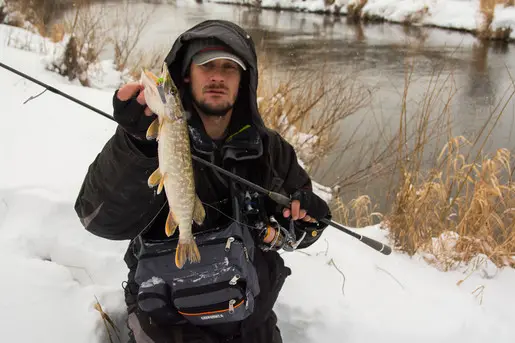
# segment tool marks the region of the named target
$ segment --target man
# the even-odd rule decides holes
[[[290,209],[284,209],[267,199],[253,200],[244,206],[235,205],[244,189],[213,169],[193,161],[196,191],[206,210],[206,217],[201,226],[195,225],[193,229],[197,239],[201,233],[215,231],[235,223],[235,217],[242,218],[240,208],[246,208],[252,203],[268,216],[272,216],[285,227],[292,222],[297,240],[303,238],[298,248],[304,248],[315,242],[326,227],[317,221],[330,215],[328,205],[312,192],[310,178],[299,165],[293,148],[277,133],[265,127],[257,108],[256,92],[258,77],[256,52],[253,41],[245,31],[233,23],[217,20],[207,20],[189,29],[177,39],[165,60],[172,77],[180,91],[184,107],[192,116],[188,119],[192,154],[218,165],[265,188],[292,197]],[[164,317],[145,310],[142,283],[136,282],[135,274],[145,267],[138,257],[136,243],[145,241],[167,242],[164,227],[169,210],[163,193],[157,195],[147,184],[148,177],[157,167],[157,143],[145,139],[146,130],[155,117],[146,105],[144,94],[139,83],[129,83],[117,90],[113,98],[114,116],[119,125],[115,133],[89,168],[75,206],[78,215],[87,230],[98,236],[115,240],[131,240],[125,258],[130,272],[125,290],[131,342],[174,342],[233,342],[278,343],[282,341],[273,307],[286,278],[291,272],[275,249],[253,249],[251,263],[257,275],[259,292],[252,301],[256,304],[243,320],[223,322],[211,325],[197,325],[185,319],[186,314],[179,312],[172,301],[167,302],[167,313]],[[246,221],[242,230],[250,231],[257,247],[278,244],[275,238],[279,226],[269,226],[265,234],[252,229],[254,223]],[[225,316],[216,314],[203,317],[208,320]],[[171,284],[171,290],[162,297],[176,296]],[[245,199],[249,200],[251,192],[247,190]],[[192,301],[201,301],[198,294]],[[183,268],[196,267],[187,263]]]

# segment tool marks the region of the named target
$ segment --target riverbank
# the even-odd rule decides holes
[[[140,14],[150,9],[155,10],[149,30],[140,38],[152,45],[158,44],[157,32],[169,42],[170,38],[204,19],[226,18],[251,29],[253,36],[267,44],[273,56],[281,58],[279,66],[300,66],[309,79],[291,78],[312,88],[305,92],[294,86],[286,89],[296,89],[301,96],[286,94],[284,88],[266,87],[269,101],[259,102],[265,107],[261,113],[280,114],[269,118],[282,119],[283,110],[299,114],[312,107],[309,94],[318,98],[316,80],[324,80],[344,84],[334,79],[341,75],[348,75],[349,69],[341,68],[359,62],[363,72],[356,79],[370,86],[376,106],[364,109],[358,116],[346,117],[339,148],[334,155],[336,160],[323,163],[322,173],[331,169],[336,181],[327,182],[317,175],[314,179],[326,185],[342,187],[345,206],[334,211],[335,218],[347,225],[360,227],[377,223],[377,218],[390,223],[400,247],[411,254],[419,248],[424,249],[429,240],[449,231],[458,232],[464,245],[460,243],[457,249],[473,246],[473,252],[481,251],[491,257],[495,252],[497,263],[504,263],[503,258],[514,255],[506,246],[515,242],[511,237],[513,230],[508,214],[514,206],[505,199],[515,199],[515,191],[510,178],[502,188],[509,187],[509,194],[500,194],[506,207],[495,206],[482,214],[485,220],[496,219],[484,232],[465,222],[482,223],[462,209],[484,203],[481,193],[477,196],[467,193],[451,197],[458,200],[451,203],[449,199],[453,184],[434,179],[439,173],[427,175],[431,169],[440,171],[441,160],[421,160],[431,154],[437,156],[445,142],[461,136],[475,143],[474,154],[467,154],[467,166],[492,165],[491,160],[475,154],[495,154],[499,148],[509,149],[513,125],[509,113],[512,83],[504,68],[512,71],[514,58],[507,57],[508,44],[501,44],[506,52],[490,52],[471,35],[432,29],[413,31],[430,31],[437,34],[432,38],[424,32],[423,37],[413,36],[416,46],[402,33],[407,27],[385,23],[380,25],[355,25],[331,16],[322,16],[310,13],[280,12],[210,3],[198,4],[192,0],[173,5],[138,5],[130,11],[118,7],[124,18],[133,18],[131,11]],[[116,58],[116,54],[99,58],[96,54],[86,69],[87,82],[80,78],[80,84],[102,88],[96,67],[101,63],[116,68],[106,58]],[[451,99],[435,98],[437,94],[446,94],[446,85],[433,79],[434,73],[439,70],[439,75],[453,75],[452,79],[457,81],[455,98],[456,106],[448,106],[440,112],[438,104],[449,104]],[[412,201],[412,196],[434,184],[447,191],[438,193],[439,198],[421,197],[431,202]],[[321,113],[334,113],[353,107],[343,105],[338,99],[330,96]],[[100,6],[83,10],[94,10],[110,19],[109,27],[127,27],[135,24],[134,20],[120,24]],[[8,34],[10,44],[26,50],[35,42],[31,39],[17,39]],[[61,39],[50,54],[50,61],[59,60],[68,40]],[[419,62],[414,68],[413,82],[406,83],[406,67],[415,57]],[[314,71],[323,67],[325,63],[330,63],[331,77],[317,78]],[[500,231],[507,232],[506,237],[496,237],[486,246],[475,244]],[[460,219],[450,222],[444,218],[438,228],[431,222],[419,220],[448,217]],[[302,161],[308,149],[301,143],[294,144]],[[374,122],[370,115],[377,108],[387,115]],[[482,187],[484,180],[480,178],[462,178],[464,186],[469,180]],[[97,34],[84,37],[105,37],[104,33],[114,31],[95,27]],[[408,142],[403,132],[416,130],[418,136]],[[366,34],[357,32],[379,28],[383,31],[363,38]],[[177,21],[171,29],[168,18],[184,18],[183,22]],[[101,47],[101,42],[89,40],[87,47]],[[122,71],[109,69],[119,82]],[[507,108],[507,115],[498,114],[493,108]],[[79,19],[90,18],[89,12],[79,13]],[[496,126],[496,131],[485,131],[485,125]],[[454,120],[453,127],[447,126],[447,115]],[[286,83],[292,69],[281,75]],[[58,70],[61,75],[66,71],[79,69],[72,67]],[[423,126],[403,127],[409,121]],[[294,133],[286,139],[304,138]],[[414,231],[405,241],[403,233]],[[447,34],[454,40],[449,48]],[[321,160],[322,154],[309,154]],[[400,162],[405,163],[401,168],[393,169]],[[150,49],[145,49],[143,54],[150,55]],[[330,138],[341,138],[336,132]],[[334,21],[323,27],[327,19]],[[403,91],[399,89],[404,83],[407,88]],[[444,66],[452,63],[456,69]],[[398,117],[401,108],[404,119]],[[406,212],[407,205],[415,209]],[[286,115],[289,125],[294,122]],[[500,184],[493,177],[492,184]],[[469,175],[458,170],[458,175]],[[369,199],[368,204],[358,199]],[[468,252],[463,259],[469,261]],[[417,232],[427,232],[422,237]],[[115,45],[117,37],[111,37]],[[424,102],[424,108],[416,107]],[[389,160],[380,159],[389,155]],[[381,208],[374,206],[379,201]],[[468,186],[459,189],[469,190]]]
[[[348,19],[356,19],[364,21],[385,21],[416,26],[427,26],[468,32],[479,37],[506,40],[515,43],[515,7],[501,4],[488,4],[489,0],[479,1],[453,0],[307,0],[303,1],[289,0],[207,0],[214,3],[250,6],[254,6],[267,9],[298,11],[329,14],[347,16]]]
[[[87,170],[116,128],[114,123],[64,98],[48,92],[31,101],[25,100],[42,92],[42,87],[0,68],[2,123],[0,127],[1,164],[10,167],[0,169],[0,264],[2,275],[0,306],[3,310],[1,333],[4,342],[100,343],[115,342],[127,342],[126,308],[122,286],[127,277],[127,268],[123,259],[129,241],[112,241],[95,236],[82,227],[73,206]],[[513,321],[515,269],[498,267],[481,254],[471,263],[443,273],[426,262],[431,255],[422,253],[412,256],[396,250],[389,256],[381,254],[354,238],[330,227],[314,245],[306,249],[280,253],[293,273],[287,279],[274,307],[284,342],[307,343],[371,342],[398,343],[429,343],[482,342],[511,343],[515,334]],[[45,69],[46,54],[7,45],[16,36],[36,46],[53,45],[41,37],[20,29],[0,25],[0,61],[18,69],[105,112],[111,111],[113,85],[105,78],[95,79],[98,88],[84,87],[77,80],[71,81]],[[377,225],[353,230],[379,241],[389,244],[388,231]],[[119,330],[115,332],[95,308],[97,302]],[[115,71],[105,69],[106,74],[115,75]],[[24,130],[13,130],[21,124],[21,118]]]

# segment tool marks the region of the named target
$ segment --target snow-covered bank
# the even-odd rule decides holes
[[[398,23],[406,23],[414,25],[431,26],[475,32],[481,24],[482,19],[479,7],[479,0],[368,0],[362,9],[362,16],[371,19],[378,19]],[[207,0],[217,3],[260,6],[261,8],[289,10],[347,15],[349,11],[349,5],[358,4],[359,0],[306,0],[302,1],[294,0],[266,0],[251,2],[244,0]],[[491,26],[492,30],[503,29],[511,29],[510,39],[515,41],[515,7],[507,7],[498,4],[495,8],[493,21]]]
[[[26,99],[41,92],[41,87],[0,68],[0,100],[2,104],[0,134],[0,285],[0,330],[2,342],[23,343],[106,343],[104,325],[98,313],[93,308],[96,296],[108,314],[124,329],[124,308],[122,287],[127,271],[122,258],[128,242],[113,242],[93,236],[82,228],[72,207],[88,166],[114,131],[114,123],[66,99],[49,92],[25,104]],[[457,270],[445,273],[426,264],[420,256],[411,257],[395,252],[388,257],[378,253],[350,236],[329,228],[319,242],[304,251],[282,254],[294,273],[286,282],[276,307],[285,342],[307,343],[418,342],[488,342],[512,343],[515,332],[513,321],[515,271],[511,269],[500,270],[489,264],[481,265],[477,271]],[[45,57],[38,52],[15,49],[6,45],[9,28],[0,25],[0,61],[25,72],[110,114],[113,88],[97,83],[101,89],[84,88],[44,69]],[[386,242],[386,232],[375,226],[359,230],[364,235]],[[36,42],[38,38],[29,34],[26,40]],[[458,287],[457,283],[470,273],[470,277]]]

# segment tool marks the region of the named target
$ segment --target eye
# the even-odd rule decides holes
[[[208,62],[208,63],[201,65],[199,67],[204,70],[209,70],[213,68],[213,66],[212,62]]]
[[[227,73],[234,74],[238,72],[239,72],[239,67],[234,63],[228,63],[223,65],[223,71],[224,69]]]

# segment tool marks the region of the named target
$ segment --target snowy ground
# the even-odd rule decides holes
[[[417,25],[428,25],[440,27],[472,31],[477,29],[482,19],[479,10],[479,0],[368,0],[362,11],[363,15],[381,18],[393,22],[407,22]],[[321,0],[261,0],[261,8],[267,8],[297,10],[312,12],[325,12],[347,14],[349,5],[359,3],[359,0],[337,0],[333,1]],[[515,40],[515,7],[505,7],[498,4],[495,9],[494,18],[492,25],[492,29],[503,28],[512,28],[510,38]],[[233,4],[241,4],[256,3],[256,1],[240,0],[207,0],[213,2]]]
[[[113,122],[50,92],[23,105],[26,99],[41,92],[43,88],[0,68],[0,100],[2,104],[0,132],[0,288],[0,330],[2,342],[17,343],[106,343],[105,328],[94,307],[95,296],[123,330],[124,312],[122,285],[127,271],[122,259],[127,242],[114,242],[98,238],[86,232],[80,224],[72,207],[88,166],[114,131]],[[509,269],[499,270],[490,264],[484,264],[459,286],[455,284],[469,274],[465,268],[445,273],[425,263],[420,257],[410,258],[398,252],[386,257],[347,235],[329,228],[320,241],[307,250],[283,255],[294,274],[287,280],[276,307],[285,342],[307,343],[322,342],[393,342],[397,343],[426,342],[472,343],[481,342],[512,343],[515,336],[513,286],[515,282],[515,270]],[[44,70],[42,54],[7,47],[6,37],[10,28],[0,25],[0,61],[25,72],[109,113],[113,88],[87,89]],[[374,226],[360,231],[364,235],[386,242],[385,233]],[[111,84],[115,73],[108,71],[106,79],[98,78],[96,84]],[[36,47],[41,46],[39,38],[31,36],[30,40]]]

